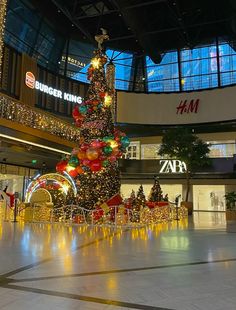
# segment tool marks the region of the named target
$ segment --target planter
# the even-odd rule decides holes
[[[188,212],[188,215],[192,215],[193,211],[193,202],[182,201],[181,204],[181,206],[187,208]]]
[[[226,210],[226,221],[236,221],[236,210]]]

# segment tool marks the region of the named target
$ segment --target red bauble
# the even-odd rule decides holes
[[[80,119],[76,119],[75,126],[77,127],[81,127],[82,121]]]
[[[95,140],[91,142],[91,146],[94,148],[101,148],[103,146],[103,142],[102,142],[98,140]]]
[[[69,175],[74,178],[78,175],[78,173],[77,169],[74,169],[69,171]]]
[[[78,174],[82,174],[84,171],[81,166],[78,166],[76,169]]]
[[[98,105],[99,103],[99,101],[97,100],[93,100],[92,103],[94,105]]]
[[[73,118],[77,119],[81,114],[80,113],[78,109],[78,106],[75,106],[72,113]]]
[[[90,164],[90,160],[88,159],[84,159],[82,162],[84,166],[89,166]]]
[[[115,162],[117,158],[115,157],[117,156],[113,155],[108,158],[110,162]]]
[[[66,160],[64,160],[60,161],[59,163],[57,163],[56,167],[56,171],[61,173],[66,170],[66,167],[68,163]]]
[[[102,165],[101,167],[101,161],[97,159],[92,161],[91,160],[90,167],[91,171],[96,172],[100,170],[101,170]]]
[[[100,92],[99,95],[101,98],[104,98],[106,94],[104,93],[106,92]]]
[[[82,150],[80,151],[85,151],[89,148],[89,144],[85,143],[83,144],[82,144],[80,148]]]
[[[106,142],[102,141],[101,142],[101,147],[104,147],[108,145]]]

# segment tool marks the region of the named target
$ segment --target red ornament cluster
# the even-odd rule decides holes
[[[129,138],[125,134],[118,130],[114,130],[114,135],[108,136],[103,137],[105,138],[93,140],[89,143],[82,142],[77,148],[73,149],[71,156],[61,161],[57,164],[56,169],[59,172],[67,171],[70,175],[75,178],[79,174],[86,172],[92,172],[94,173],[100,171],[113,164],[117,159],[121,157],[129,143]]]

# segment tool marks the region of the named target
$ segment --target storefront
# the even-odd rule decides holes
[[[158,160],[123,160],[120,164],[122,172],[122,179],[121,192],[124,197],[130,197],[132,190],[134,190],[136,194],[141,184],[143,187],[146,198],[149,196],[151,188],[154,183],[154,177],[158,177],[164,197],[167,193],[170,201],[174,202],[177,196],[181,195],[181,200],[185,200],[186,181],[184,171],[184,164],[179,161],[162,160],[156,159]],[[235,163],[234,165],[235,157],[231,158],[218,158],[212,159],[212,166],[204,171],[201,171],[194,174],[191,179],[190,195],[189,200],[193,202],[193,207],[195,211],[225,211],[225,195],[227,192],[236,191],[236,180]]]
[[[0,164],[0,191],[3,192],[7,193],[10,195],[14,195],[12,194],[17,193],[19,200],[23,199],[26,186],[30,179],[37,174],[37,170],[25,167],[18,166],[5,164]],[[2,196],[0,200],[4,200]]]

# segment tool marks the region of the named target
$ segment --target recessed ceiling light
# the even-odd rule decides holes
[[[34,146],[45,149],[59,153],[63,154],[67,154],[70,155],[70,153],[63,150],[61,150],[51,147],[49,147],[45,145],[43,145],[29,141],[13,137],[8,135],[2,134],[0,134],[0,137],[9,139],[15,141],[22,142],[22,143]]]

